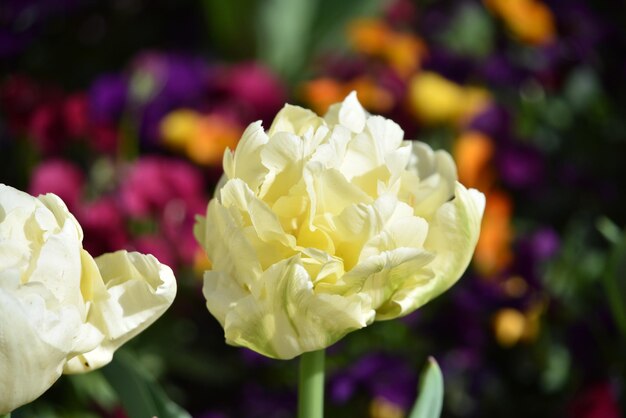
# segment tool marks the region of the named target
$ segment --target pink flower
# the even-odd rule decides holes
[[[103,253],[117,250],[126,246],[128,239],[124,220],[119,206],[113,198],[109,197],[103,197],[82,207],[77,216],[84,232],[84,238],[83,245],[88,252],[95,256],[99,255]]]
[[[158,235],[145,235],[136,239],[131,246],[133,250],[138,251],[144,254],[150,254],[157,258],[161,263],[173,267],[176,265],[176,258],[172,247],[172,243]]]
[[[88,112],[88,103],[85,95],[81,93],[77,93],[69,96],[64,100],[62,112],[66,131],[71,138],[78,138],[87,135],[90,123]]]
[[[570,406],[568,417],[573,418],[618,418],[623,416],[618,403],[614,390],[609,382],[600,382],[587,387],[582,394],[575,399]]]
[[[223,81],[223,87],[236,103],[244,120],[241,121],[247,123],[257,120],[262,119],[269,122],[285,102],[287,97],[285,88],[276,76],[263,66],[252,62],[237,65],[229,68],[225,71]]]
[[[89,138],[91,145],[96,151],[112,154],[117,150],[119,141],[119,133],[115,127],[115,126],[105,123],[98,123],[90,128]]]
[[[185,265],[191,265],[195,260],[199,246],[193,234],[193,226],[195,222],[195,215],[204,214],[206,207],[206,202],[202,203],[201,199],[195,199],[195,201],[185,201],[181,199],[176,199],[170,201],[166,206],[162,214],[161,223],[162,232],[163,236],[171,242],[175,244],[176,251],[178,255],[178,259]]]
[[[129,170],[126,181],[122,185],[121,195],[124,209],[130,216],[139,217],[163,213],[167,204],[172,200],[181,199],[185,204],[205,199],[204,192],[204,184],[200,171],[184,161],[162,157],[145,157],[138,160]]]
[[[39,105],[34,111],[28,125],[28,132],[35,143],[37,148],[44,153],[54,153],[59,151],[63,148],[67,135],[61,113],[62,101]]]
[[[35,196],[47,193],[54,193],[60,197],[67,205],[71,212],[75,212],[78,208],[82,193],[84,184],[84,176],[80,169],[75,165],[67,161],[57,159],[52,160],[46,160],[36,167],[32,174],[29,190],[29,193]]]

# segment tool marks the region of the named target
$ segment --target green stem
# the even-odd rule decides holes
[[[323,418],[324,390],[324,372],[325,354],[324,350],[320,350],[302,354],[300,358],[298,398],[298,418]]]
[[[0,418],[10,418],[11,414],[12,413],[7,413],[9,414],[0,415]]]

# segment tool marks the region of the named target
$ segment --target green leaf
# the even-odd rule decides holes
[[[259,4],[260,9],[258,15],[257,27],[258,33],[258,54],[260,59],[284,77],[291,80],[302,67],[309,50],[310,35],[317,7],[317,0],[268,0]]]
[[[447,30],[438,38],[449,49],[462,55],[473,57],[486,57],[492,52],[494,41],[494,25],[490,17],[483,7],[467,3],[461,6],[456,12]]]
[[[564,99],[577,111],[583,112],[590,107],[602,94],[602,88],[597,75],[593,69],[583,66],[573,70],[565,82],[564,91]]]
[[[433,357],[429,357],[426,367],[421,376],[419,390],[418,398],[409,417],[410,418],[436,418],[440,417],[442,411],[444,391],[443,376],[437,363]]]
[[[86,404],[90,401],[95,401],[101,406],[108,410],[113,408],[117,404],[118,400],[117,396],[102,374],[101,370],[98,370],[83,374],[68,375],[64,378],[73,386],[77,399]]]
[[[254,38],[255,40],[254,25],[257,3],[253,0],[201,0],[204,11],[207,31],[210,38],[211,47],[217,51],[220,57],[237,60],[250,59],[255,51]]]
[[[189,414],[171,400],[148,373],[138,365],[138,360],[126,351],[118,351],[111,363],[101,370],[104,375],[117,394],[126,412],[130,418],[143,418],[156,416],[160,418],[192,418]]]
[[[571,356],[566,347],[558,344],[551,344],[546,350],[547,361],[541,376],[541,383],[545,391],[552,393],[562,389],[567,384],[572,368],[572,363]]]
[[[293,85],[308,77],[307,71],[313,58],[318,53],[326,48],[336,51],[347,44],[346,37],[346,26],[350,21],[359,17],[379,15],[386,2],[378,0],[343,0],[339,2],[332,0],[267,0],[259,3],[256,21],[258,58]]]
[[[623,231],[618,241],[614,243],[613,247],[609,255],[605,271],[603,276],[603,280],[605,291],[613,317],[623,338],[626,339],[626,236],[626,231]],[[613,239],[617,239],[614,228],[611,232],[608,231],[609,227],[608,219],[605,219],[604,228],[599,229],[609,238],[613,234]]]

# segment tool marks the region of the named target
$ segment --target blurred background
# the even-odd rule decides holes
[[[626,169],[626,9],[622,2],[570,0],[260,0],[1,0],[0,5],[0,181],[34,194],[53,192],[62,197],[85,230],[84,246],[94,256],[123,247],[153,254],[176,270],[180,293],[171,309],[154,326],[120,350],[111,366],[85,376],[64,376],[42,398],[14,412],[14,417],[133,417],[114,382],[129,383],[128,371],[175,415],[203,418],[295,417],[296,361],[270,361],[250,351],[224,345],[223,330],[205,309],[200,280],[209,263],[191,236],[195,214],[203,213],[220,174],[224,148],[234,147],[246,124],[261,119],[267,125],[286,101],[322,112],[354,89],[367,110],[396,120],[410,137],[450,151],[457,162],[460,181],[487,194],[487,204],[480,240],[470,269],[450,291],[406,318],[374,325],[350,335],[328,350],[326,417],[402,418],[415,399],[419,371],[430,354],[440,362],[446,385],[444,417],[542,417],[619,418],[626,412]]]

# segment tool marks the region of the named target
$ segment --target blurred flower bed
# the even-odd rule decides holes
[[[445,417],[621,417],[626,409],[626,249],[623,157],[626,153],[626,63],[625,8],[580,0],[390,1],[232,1],[27,1],[9,0],[0,4],[0,181],[34,194],[54,192],[66,202],[84,229],[86,249],[94,256],[123,247],[153,254],[176,271],[180,292],[171,310],[157,324],[124,348],[170,397],[196,417],[294,417],[296,366],[293,361],[271,361],[249,351],[224,345],[222,330],[205,308],[200,279],[208,262],[192,236],[194,216],[203,213],[221,174],[222,153],[226,147],[233,148],[248,123],[262,119],[266,125],[285,102],[305,105],[321,113],[354,89],[367,110],[400,122],[407,137],[449,150],[457,161],[460,181],[487,194],[487,205],[480,239],[471,268],[450,292],[403,320],[377,324],[348,336],[329,350],[326,417],[403,418],[416,395],[417,375],[428,354],[437,358],[445,375]],[[17,417],[126,417],[99,371],[88,375],[64,377],[39,400],[13,413]]]

